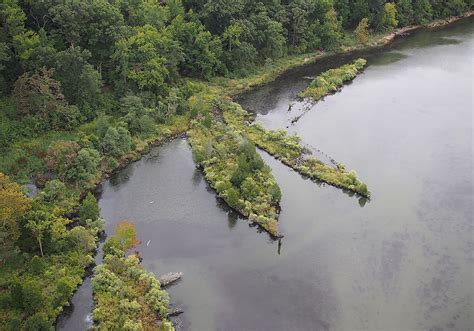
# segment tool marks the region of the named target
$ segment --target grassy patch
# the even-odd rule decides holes
[[[347,64],[337,68],[328,70],[324,72],[315,78],[308,87],[297,95],[301,100],[307,98],[315,102],[327,95],[337,91],[346,83],[354,79],[359,74],[366,64],[366,60],[360,57],[351,64]]]

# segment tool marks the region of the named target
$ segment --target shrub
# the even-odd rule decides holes
[[[23,307],[24,298],[22,285],[18,282],[14,282],[10,287],[11,302],[13,307],[18,309],[22,309]]]
[[[367,18],[363,18],[358,25],[354,31],[356,38],[358,42],[365,45],[369,42],[369,29],[368,31],[369,25],[368,20]]]
[[[45,315],[41,313],[36,313],[28,318],[26,321],[24,326],[25,330],[44,331],[48,331],[52,330],[52,326]]]
[[[60,140],[54,142],[49,145],[46,156],[46,162],[48,169],[55,172],[59,178],[64,179],[68,171],[72,166],[77,156],[80,149],[81,148],[77,142],[66,140]]]
[[[80,220],[84,223],[85,223],[85,221],[89,219],[93,221],[98,219],[100,215],[100,211],[96,198],[91,194],[93,193],[88,192],[81,205],[79,211]]]
[[[41,306],[45,303],[45,299],[43,295],[42,289],[40,288],[38,283],[33,281],[27,281],[22,285],[23,299],[23,306],[26,312],[32,314],[39,310]]]
[[[72,166],[67,172],[66,177],[73,181],[91,181],[96,179],[99,175],[99,169],[100,155],[98,151],[94,149],[90,148],[84,148],[79,151],[77,156],[74,161]]]
[[[44,270],[45,270],[46,266],[43,260],[43,259],[38,256],[35,255],[30,261],[29,264],[29,272],[35,275],[39,275],[43,274]]]
[[[103,139],[101,146],[104,153],[111,156],[118,157],[130,151],[132,142],[131,143],[131,138],[130,134],[128,130],[122,127],[117,128],[110,127],[107,131]]]

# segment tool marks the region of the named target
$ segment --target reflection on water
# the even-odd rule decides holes
[[[382,66],[391,64],[399,61],[408,57],[406,55],[402,53],[393,51],[394,52],[388,52],[383,55],[385,56],[374,57],[370,63],[371,66]]]
[[[367,70],[341,92],[315,105],[290,131],[298,133],[304,141],[328,153],[351,169],[355,168],[374,194],[370,204],[360,198],[357,203],[337,188],[308,181],[264,152],[261,157],[271,166],[282,191],[280,228],[285,237],[280,241],[273,240],[228,209],[209,187],[195,167],[190,149],[185,141],[178,140],[155,150],[157,156],[134,163],[105,184],[100,204],[108,233],[120,219],[134,220],[142,244],[139,248],[146,268],[158,275],[172,271],[184,272],[183,280],[169,289],[173,304],[186,311],[177,321],[181,330],[467,330],[473,326],[473,194],[472,161],[473,157],[472,138],[472,51],[474,44],[473,23],[465,23],[445,31],[418,34],[395,43],[388,52],[371,54]],[[308,82],[304,77],[325,70],[333,64],[329,60],[320,66],[310,66],[287,73],[284,77],[244,97],[245,106],[258,113],[257,120],[267,127],[283,128],[288,125],[288,105]],[[81,330],[92,299],[74,296],[73,322],[64,330]],[[455,39],[458,43],[444,43],[444,38]]]

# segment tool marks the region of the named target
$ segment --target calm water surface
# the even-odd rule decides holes
[[[140,161],[131,165],[105,184],[100,204],[108,233],[112,233],[118,220],[134,220],[142,243],[139,247],[145,267],[158,275],[172,271],[183,271],[184,279],[169,289],[173,304],[186,311],[176,322],[180,330],[473,330],[474,271],[473,206],[473,79],[474,23],[470,21],[440,32],[423,32],[396,43],[386,51],[368,55],[369,66],[362,74],[340,92],[311,107],[297,102],[288,113],[288,105],[295,102],[295,94],[310,82],[306,78],[337,64],[331,61],[294,70],[272,83],[242,97],[241,102],[247,109],[258,113],[257,120],[270,128],[286,128],[300,135],[304,141],[357,171],[372,191],[373,199],[366,203],[329,186],[320,186],[303,178],[266,154],[261,154],[273,170],[282,191],[280,229],[285,236],[280,245],[225,207],[208,186],[200,171],[196,170],[187,141],[178,140],[156,149]],[[58,324],[59,329],[71,330],[87,328],[91,303],[90,283],[86,282],[73,299],[74,308],[70,316],[62,318]],[[302,114],[301,119],[292,126],[291,119]]]

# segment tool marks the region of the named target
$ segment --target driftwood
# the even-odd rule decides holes
[[[184,311],[180,309],[174,308],[176,309],[171,309],[167,315],[167,317],[177,316],[183,313],[184,313]]]
[[[183,275],[183,273],[181,272],[174,272],[176,273],[171,272],[158,278],[158,280],[163,288],[175,282],[180,279]]]

